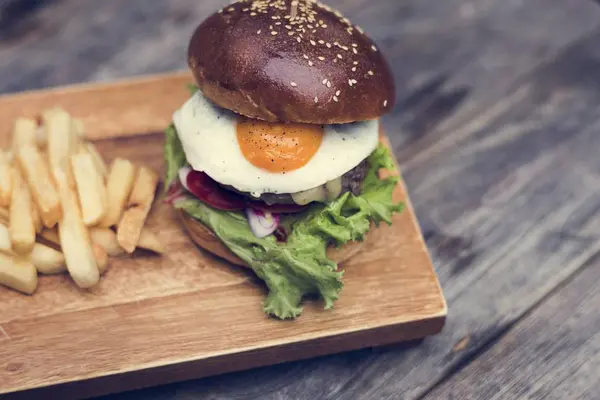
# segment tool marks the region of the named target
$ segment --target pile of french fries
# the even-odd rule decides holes
[[[158,239],[145,225],[150,210],[153,203],[158,182],[158,175],[148,167],[134,164],[126,159],[116,158],[108,168],[92,142],[87,141],[83,124],[60,107],[44,111],[38,120],[19,118],[15,121],[11,148],[0,151],[0,284],[29,295],[34,293],[38,285],[38,274],[47,275],[67,272],[77,286],[84,289],[94,287],[108,267],[110,257],[133,253],[137,247],[161,254],[165,251]]]

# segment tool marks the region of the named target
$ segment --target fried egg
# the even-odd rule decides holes
[[[374,120],[335,125],[279,124],[244,118],[230,111],[217,107],[198,91],[173,115],[173,121],[182,144],[189,165],[195,170],[203,172],[219,183],[231,186],[240,191],[249,193],[256,197],[264,193],[297,193],[318,187],[341,176],[355,167],[376,149],[379,137],[379,120]]]

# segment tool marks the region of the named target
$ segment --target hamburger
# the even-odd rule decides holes
[[[236,2],[211,15],[196,28],[188,46],[188,64],[194,78],[190,97],[173,115],[173,121],[165,131],[166,188],[169,201],[177,211],[188,234],[199,247],[234,264],[251,269],[269,289],[264,302],[264,313],[279,319],[297,318],[302,312],[303,298],[316,295],[323,301],[325,310],[332,308],[343,287],[343,272],[339,265],[359,252],[370,231],[383,222],[391,224],[393,214],[402,211],[403,204],[393,202],[392,195],[398,177],[380,179],[379,170],[395,167],[390,154],[379,142],[380,117],[392,110],[396,102],[394,82],[388,63],[373,41],[339,12],[317,1],[305,0],[259,0]]]

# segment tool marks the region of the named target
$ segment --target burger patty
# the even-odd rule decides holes
[[[363,180],[365,179],[369,166],[368,161],[365,159],[357,166],[343,175],[342,176],[342,189],[341,194],[348,192],[351,192],[356,195],[360,195]],[[269,205],[278,204],[295,204],[291,194],[284,194],[264,193],[258,199]],[[227,185],[221,185],[226,189],[239,193],[254,200],[255,198],[249,193],[239,191],[232,187]]]

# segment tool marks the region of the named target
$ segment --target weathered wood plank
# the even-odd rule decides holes
[[[596,256],[591,260],[583,271],[507,333],[497,344],[469,365],[456,376],[430,393],[425,399],[512,399],[516,398],[539,399],[596,399],[600,390],[600,334],[598,330],[600,319],[597,307],[600,301],[600,288],[597,283],[600,278],[600,257]]]
[[[360,0],[330,1],[363,27],[378,41],[393,65],[401,101],[394,114],[384,118],[387,132],[401,132],[392,138],[414,203],[451,307],[445,333],[412,347],[369,350],[220,377],[121,396],[125,398],[266,398],[415,398],[478,352],[482,345],[502,334],[533,305],[576,270],[598,249],[600,203],[595,192],[600,171],[596,156],[599,109],[597,48],[600,8],[590,1],[534,0],[527,1],[453,0],[415,0],[378,2],[375,8]],[[0,92],[87,80],[98,80],[185,67],[182,55],[191,29],[220,1],[122,2],[76,2],[72,0],[56,3],[36,14],[31,31],[0,43],[0,76],[20,76],[14,80],[0,79]],[[59,28],[66,15],[73,20],[64,31]],[[466,336],[471,337],[467,346],[452,348]],[[79,59],[66,66],[64,60]]]

